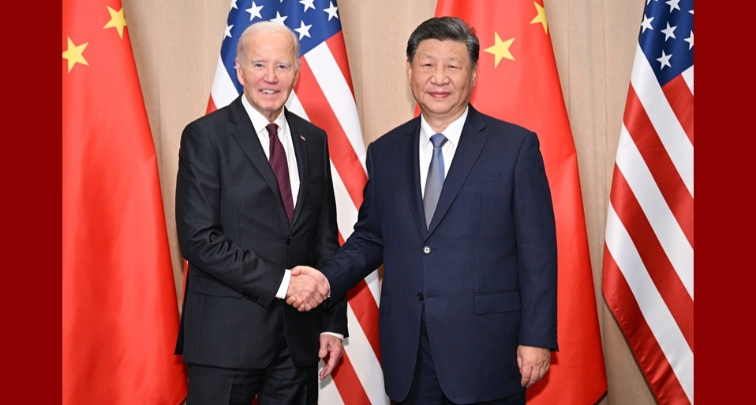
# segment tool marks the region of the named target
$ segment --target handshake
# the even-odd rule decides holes
[[[329,296],[330,288],[328,281],[320,271],[308,266],[296,266],[291,271],[291,277],[286,296],[286,303],[296,308],[300,312],[309,311],[315,308],[323,302]]]

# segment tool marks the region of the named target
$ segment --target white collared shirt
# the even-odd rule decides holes
[[[424,196],[425,186],[431,159],[433,154],[433,145],[429,138],[436,133],[430,126],[421,113],[421,126],[419,140],[419,162],[420,178],[421,196]],[[448,125],[442,133],[447,139],[442,148],[442,152],[444,159],[444,178],[447,175],[456,151],[461,135],[462,130],[469,110],[469,105],[460,117]]]
[[[289,174],[293,204],[296,208],[297,199],[300,183],[297,160],[295,154],[290,130],[283,109],[278,117],[273,121],[278,127],[277,135],[282,144],[286,156]],[[270,157],[269,145],[270,139],[266,126],[270,123],[265,117],[251,106],[246,97],[242,97],[242,103],[252,123],[267,159]]]

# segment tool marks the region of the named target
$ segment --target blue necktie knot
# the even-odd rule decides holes
[[[443,146],[447,140],[447,139],[443,134],[439,133],[433,135],[429,138],[435,148],[439,148]]]

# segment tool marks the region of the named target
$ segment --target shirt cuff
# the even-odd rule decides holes
[[[325,334],[334,336],[342,340],[343,342],[344,337],[343,335],[338,333],[332,332],[322,332],[321,335]]]
[[[285,299],[289,284],[290,284],[291,274],[291,270],[289,269],[285,269],[285,273],[280,286],[276,294],[276,298],[281,299]]]

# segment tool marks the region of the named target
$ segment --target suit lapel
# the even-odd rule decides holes
[[[307,144],[300,127],[300,122],[291,115],[287,109],[285,109],[285,115],[289,126],[289,130],[297,161],[299,177],[299,188],[296,205],[291,224],[293,225],[297,220],[301,212],[306,196],[308,173],[309,171],[307,155]]]
[[[437,206],[431,223],[428,229],[428,235],[432,233],[441,221],[459,192],[467,177],[478,158],[485,144],[486,138],[481,132],[485,129],[485,125],[477,112],[470,106],[467,118],[461,134],[460,140],[446,178],[444,182]]]
[[[407,135],[404,139],[409,143],[398,149],[409,155],[403,159],[409,166],[401,170],[404,174],[405,192],[408,197],[410,209],[420,234],[425,237],[428,231],[426,227],[422,197],[420,186],[419,151],[420,118],[416,118],[414,123],[407,128]]]
[[[234,138],[247,156],[252,162],[280,202],[281,198],[277,181],[269,162],[261,145],[257,137],[256,132],[242,104],[240,95],[229,107],[230,122],[232,122],[231,129],[231,133]]]

